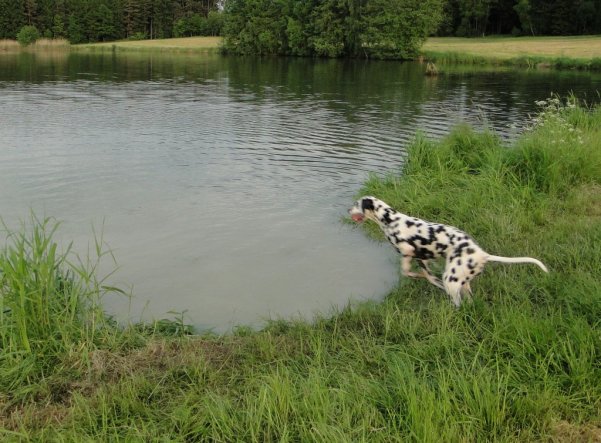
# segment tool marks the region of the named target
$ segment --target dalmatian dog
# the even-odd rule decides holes
[[[405,276],[416,278],[424,278],[447,293],[456,307],[460,306],[463,297],[471,299],[470,281],[480,274],[488,261],[508,263],[532,263],[538,265],[543,271],[548,272],[544,264],[536,259],[528,257],[502,257],[488,254],[468,235],[455,227],[426,221],[406,215],[395,210],[383,201],[371,196],[364,196],[357,201],[349,211],[352,220],[359,223],[368,218],[378,224],[388,239],[402,256],[402,271]],[[442,281],[433,275],[427,261],[441,257],[446,260]],[[420,272],[411,272],[411,261],[415,257],[421,268]]]

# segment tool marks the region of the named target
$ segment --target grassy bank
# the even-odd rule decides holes
[[[427,59],[439,63],[454,63],[487,64],[540,68],[552,67],[566,69],[601,70],[601,36],[589,36],[569,37],[497,37],[475,38],[429,38],[422,48],[422,52]]]
[[[398,287],[382,302],[365,303],[309,322],[274,322],[258,333],[242,328],[229,336],[192,336],[182,324],[170,322],[121,329],[99,314],[97,301],[109,288],[95,278],[94,268],[53,247],[51,222],[35,222],[20,234],[11,234],[0,256],[0,339],[0,433],[4,440],[69,441],[349,441],[598,441],[601,437],[601,247],[601,108],[592,111],[548,101],[536,126],[507,149],[492,133],[477,134],[468,128],[459,128],[442,141],[434,143],[419,135],[411,145],[403,176],[370,179],[362,192],[376,195],[406,213],[459,226],[471,233],[488,252],[501,255],[530,255],[541,259],[552,271],[547,276],[532,266],[491,264],[473,285],[475,302],[454,309],[440,290],[425,282],[400,278]]]
[[[515,37],[459,38],[429,38],[422,48],[422,54],[429,60],[439,63],[468,64],[510,66],[533,68],[546,68],[550,67],[566,69],[601,70],[601,36],[582,36],[578,37]],[[111,42],[70,45],[65,39],[41,39],[26,50],[70,49],[80,51],[147,51],[170,52],[215,53],[221,51],[222,37],[188,37],[180,38],[145,40],[127,40]],[[23,50],[15,40],[0,40],[0,52],[11,52]]]
[[[93,51],[111,51],[115,50],[122,51],[153,51],[176,52],[187,52],[210,53],[219,51],[222,41],[221,37],[189,37],[185,38],[158,39],[150,40],[129,40],[101,43],[83,44],[73,45],[72,49],[76,50]]]

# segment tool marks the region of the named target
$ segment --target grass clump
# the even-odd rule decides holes
[[[30,372],[29,379],[12,378],[12,392],[5,383],[0,414],[0,435],[7,438],[47,441],[350,441],[388,442],[395,441],[598,441],[601,437],[601,280],[601,144],[601,111],[552,99],[541,103],[541,115],[513,147],[504,146],[496,135],[460,127],[440,142],[419,135],[411,145],[401,177],[370,178],[362,192],[376,195],[405,213],[458,226],[473,234],[484,249],[498,255],[531,255],[539,258],[551,268],[549,276],[527,266],[491,264],[474,283],[474,301],[455,310],[441,291],[426,282],[401,278],[398,286],[381,302],[366,302],[307,322],[278,321],[257,332],[242,327],[227,336],[191,336],[182,321],[132,329],[135,346],[114,332],[109,323],[94,323],[95,314],[68,307],[78,305],[60,289],[64,277],[39,279],[36,275],[57,275],[45,269],[62,269],[70,260],[12,261],[39,271],[17,273],[4,287],[50,288],[64,322],[28,335],[31,348],[43,350],[50,346],[35,337],[57,337],[43,365],[35,358],[30,365],[46,369]],[[18,355],[28,356],[17,320],[6,327],[2,322],[3,339],[14,351],[2,352],[2,373],[24,371]],[[35,324],[45,311],[10,289],[13,310],[25,299],[26,312]],[[30,250],[30,245],[53,245],[18,235],[8,251]],[[76,286],[96,295],[99,286],[84,281]],[[25,395],[38,384],[46,386],[44,395]],[[62,323],[72,324],[73,331],[63,331]],[[42,293],[40,289],[29,289],[25,293]]]
[[[58,227],[57,223],[48,218],[42,220],[32,216],[29,225],[16,232],[6,230],[6,244],[0,252],[0,343],[2,350],[0,361],[0,393],[0,402],[12,403],[26,401],[44,394],[49,384],[55,382],[67,370],[64,366],[69,357],[85,355],[98,348],[117,346],[121,338],[118,330],[103,312],[99,302],[105,293],[120,290],[104,285],[96,276],[96,262],[82,261],[72,254],[69,247],[61,252],[53,237]],[[105,255],[101,243],[96,242],[95,251],[98,257]]]

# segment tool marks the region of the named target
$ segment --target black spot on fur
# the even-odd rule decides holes
[[[462,254],[464,249],[468,247],[469,247],[470,243],[466,242],[462,242],[464,243],[461,243],[456,247],[452,256],[451,255],[451,259],[458,258],[456,257],[461,257]]]
[[[386,210],[382,218],[384,222],[384,223],[389,224],[393,221],[390,216],[390,210]]]
[[[408,220],[405,222],[407,227],[409,228],[415,225],[415,223],[409,220]]]
[[[466,249],[466,253],[469,254],[474,254],[475,252],[475,250],[473,248],[469,247]]]
[[[414,251],[414,255],[417,259],[424,260],[428,260],[434,258],[434,253],[431,251],[425,248],[419,247],[415,247]]]
[[[453,274],[457,273],[456,272],[455,268],[451,268],[451,273]]]
[[[365,212],[367,210],[372,210],[373,212],[374,208],[375,210],[373,200],[368,198],[366,198],[362,200],[361,207],[363,212]]]
[[[439,243],[436,243],[436,249],[441,251],[441,252],[446,250],[448,246],[446,244],[437,242]]]
[[[445,232],[446,230],[444,226],[440,225],[437,229],[436,227],[436,233],[438,233]]]

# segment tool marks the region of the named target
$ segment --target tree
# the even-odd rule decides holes
[[[70,43],[74,44],[81,43],[85,41],[86,37],[83,30],[83,26],[78,15],[74,14],[70,14],[68,21],[68,38]]]
[[[345,54],[345,37],[346,33],[345,24],[345,18],[349,15],[347,7],[347,2],[343,0],[327,0],[313,10],[311,17],[311,21],[313,25],[313,34],[309,39],[309,43],[315,55],[331,57],[339,57]]]
[[[241,54],[255,54],[259,55],[274,54],[285,54],[288,48],[286,29],[287,27],[288,4],[286,0],[228,0],[225,5],[226,22],[224,26],[224,47],[229,50]]]
[[[52,33],[55,38],[58,37],[66,37],[66,33],[65,26],[61,15],[55,15],[53,19]]]
[[[416,57],[421,46],[429,35],[434,32],[440,22],[442,15],[442,0],[370,0],[367,4],[364,14],[365,25],[362,37],[362,48],[370,57],[381,58],[393,58],[408,59]]]
[[[25,23],[25,14],[22,0],[0,0],[0,38],[13,39]]]
[[[27,46],[33,43],[40,38],[39,32],[35,26],[30,25],[26,25],[21,28],[16,37],[19,44],[23,46]]]
[[[535,34],[531,17],[531,9],[530,0],[518,0],[518,2],[513,8],[518,15],[521,27],[522,33],[530,33],[535,36]]]
[[[91,9],[87,17],[87,21],[89,24],[89,39],[93,41],[104,41],[113,38],[115,33],[113,11],[105,4],[101,4],[96,8]]]

